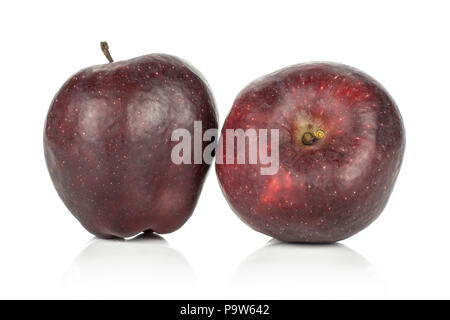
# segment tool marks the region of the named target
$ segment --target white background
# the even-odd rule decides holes
[[[388,298],[450,298],[450,274],[449,143],[450,25],[448,1],[313,1],[119,1],[3,1],[0,5],[0,135],[1,139],[0,180],[0,298]],[[154,52],[163,52],[179,56],[189,61],[204,74],[214,92],[222,123],[236,95],[247,83],[260,76],[292,64],[314,60],[329,60],[348,64],[367,72],[383,84],[395,99],[404,118],[407,136],[406,154],[402,170],[389,204],[379,219],[364,231],[338,245],[320,246],[284,245],[251,230],[239,220],[229,208],[220,191],[213,168],[210,172],[194,215],[180,231],[164,236],[165,240],[143,239],[124,242],[93,239],[70,214],[56,194],[45,167],[42,143],[43,125],[51,99],[66,79],[81,68],[106,62],[99,48],[100,40],[109,40],[113,58],[120,60]]]

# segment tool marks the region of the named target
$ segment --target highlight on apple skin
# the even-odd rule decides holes
[[[224,143],[222,152],[216,156],[216,171],[223,194],[233,210],[244,222],[257,231],[286,242],[323,243],[335,242],[350,237],[368,226],[379,216],[385,207],[392,191],[401,166],[405,147],[405,134],[402,119],[396,104],[384,88],[370,76],[352,67],[334,63],[307,63],[288,67],[258,79],[250,84],[239,93],[221,131],[220,145],[227,139],[228,129],[277,129],[279,133],[279,169],[274,175],[262,175],[260,170],[263,164],[237,164],[238,150],[232,150],[233,161],[227,163],[226,158],[230,156]],[[250,144],[247,138],[244,153]],[[270,154],[270,143],[265,151]]]
[[[217,114],[213,96],[201,75],[185,62],[178,58],[163,54],[152,54],[120,62],[113,62],[106,44],[102,42],[102,48],[110,63],[83,69],[70,78],[57,93],[50,107],[45,125],[44,142],[45,157],[50,176],[59,195],[69,210],[90,233],[103,238],[117,237],[124,238],[133,236],[144,231],[152,231],[158,233],[168,233],[178,229],[188,220],[194,210],[210,165],[206,163],[176,165],[171,160],[171,149],[177,142],[171,141],[171,133],[179,127],[192,131],[194,121],[201,121],[203,132],[212,128],[217,129]],[[207,141],[201,147],[205,148]]]

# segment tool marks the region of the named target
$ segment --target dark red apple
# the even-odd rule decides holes
[[[256,230],[281,240],[294,242],[323,243],[339,241],[355,234],[366,227],[378,217],[387,203],[400,169],[405,147],[405,134],[401,116],[395,102],[380,84],[364,73],[348,66],[331,63],[312,63],[292,66],[260,78],[249,85],[238,95],[222,129],[221,143],[227,140],[227,135],[235,135],[231,129],[253,130],[258,132],[262,129],[277,129],[279,136],[279,163],[274,174],[262,174],[261,168],[268,167],[259,161],[255,164],[237,164],[238,154],[249,150],[250,140],[247,136],[245,149],[239,149],[234,145],[232,150],[224,143],[220,158],[216,158],[216,170],[223,193],[234,211],[242,220]],[[259,158],[261,150],[268,153],[278,151],[269,144],[257,144]]]
[[[178,142],[170,140],[173,130],[183,128],[192,133],[194,129],[194,121],[201,121],[203,132],[211,128],[217,128],[217,115],[212,95],[201,75],[185,62],[175,57],[163,54],[152,54],[121,62],[113,62],[104,43],[103,49],[111,63],[83,69],[70,78],[57,93],[51,105],[45,126],[44,145],[46,162],[56,190],[67,207],[88,231],[100,237],[129,237],[144,231],[152,231],[158,233],[169,233],[181,227],[193,212],[209,167],[207,163],[176,165],[171,160],[171,149]],[[205,148],[207,142],[201,142],[201,147]]]

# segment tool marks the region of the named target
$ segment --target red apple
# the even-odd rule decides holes
[[[129,237],[144,231],[163,233],[171,232],[181,227],[193,212],[209,167],[208,163],[187,164],[177,165],[171,161],[171,151],[176,142],[170,138],[175,129],[183,128],[192,133],[194,129],[194,121],[201,121],[203,131],[217,127],[216,110],[212,95],[201,75],[185,62],[175,57],[163,54],[152,54],[129,60],[90,67],[78,72],[67,81],[55,96],[50,108],[45,126],[44,142],[46,162],[56,190],[67,207],[88,231],[100,237]],[[104,42],[102,48],[111,63],[113,61]],[[206,148],[206,142],[201,142],[200,147]]]
[[[228,150],[225,142],[216,162],[216,170],[223,193],[233,210],[243,221],[256,230],[283,241],[315,243],[335,242],[351,236],[365,228],[378,217],[386,205],[400,169],[405,147],[405,134],[401,116],[395,102],[382,86],[371,77],[349,66],[331,63],[311,63],[292,66],[263,77],[251,83],[238,95],[222,129],[221,143],[227,140],[228,129],[278,129],[279,143],[275,149],[258,144],[258,152],[276,152],[279,148],[279,163],[274,174],[262,174],[264,165],[259,160],[257,164],[236,164],[239,153],[248,151],[249,139],[245,140],[247,148]]]

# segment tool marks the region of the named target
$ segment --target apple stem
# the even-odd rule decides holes
[[[109,63],[110,63],[114,62],[112,57],[109,51],[109,46],[107,42],[106,41],[102,41],[100,44],[101,48],[102,51],[107,59],[108,59]]]
[[[303,134],[302,139],[302,143],[305,145],[311,145],[315,144],[318,140],[318,139],[314,134],[310,132],[307,132]]]
[[[313,145],[319,141],[321,139],[325,137],[325,132],[321,129],[319,129],[314,132],[305,132],[302,137],[302,143],[305,145]]]

